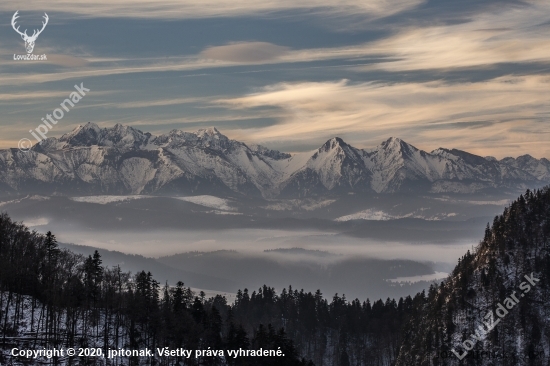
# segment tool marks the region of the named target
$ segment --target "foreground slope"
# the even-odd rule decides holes
[[[534,192],[528,192],[510,205],[502,215],[495,217],[492,227],[486,230],[485,236],[473,253],[467,252],[447,280],[430,289],[426,303],[414,320],[406,327],[398,359],[396,365],[548,365],[550,361],[550,264],[550,188]]]

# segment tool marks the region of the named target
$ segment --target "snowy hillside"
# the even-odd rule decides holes
[[[550,361],[549,335],[550,317],[548,304],[550,267],[549,236],[550,188],[533,192],[528,191],[504,210],[502,215],[495,217],[492,227],[487,226],[484,238],[473,252],[468,251],[458,262],[456,267],[445,281],[432,286],[428,292],[424,308],[405,330],[405,336],[396,365],[428,365],[437,360],[445,365],[541,365],[548,365]]]

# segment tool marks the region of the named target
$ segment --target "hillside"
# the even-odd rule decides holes
[[[528,192],[510,205],[502,215],[495,217],[491,228],[487,227],[485,236],[473,253],[468,252],[460,261],[448,279],[437,286],[433,286],[428,293],[426,304],[412,322],[407,325],[396,365],[524,365],[548,365],[550,361],[550,261],[550,188],[538,191]]]

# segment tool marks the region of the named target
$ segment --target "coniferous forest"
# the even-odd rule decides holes
[[[403,330],[403,342],[396,365],[536,365],[545,366],[550,364],[550,187],[541,190],[528,191],[506,208],[502,215],[496,216],[491,226],[487,225],[483,239],[473,253],[469,251],[462,257],[449,277],[438,286],[432,286],[428,292],[426,302],[422,310]]]
[[[111,349],[153,350],[153,355],[106,358],[83,355],[43,358],[40,363],[82,365],[335,365],[547,365],[550,358],[550,306],[550,188],[527,192],[514,202],[487,228],[483,239],[473,252],[467,252],[446,280],[412,297],[371,301],[351,300],[344,296],[305,292],[290,287],[278,293],[268,285],[253,291],[245,289],[238,292],[235,302],[231,304],[221,295],[207,299],[203,293],[195,294],[182,282],[170,286],[155,281],[151,272],[125,273],[118,267],[103,267],[100,253],[85,257],[59,248],[54,234],[41,235],[14,221],[5,213],[0,216],[0,322],[2,349],[0,364],[39,364],[38,360],[10,356],[11,349],[91,348],[106,356]],[[461,344],[475,331],[480,319],[519,286],[526,274],[533,275],[540,281],[504,319],[460,362],[449,350],[464,353]],[[197,358],[178,355],[160,356],[155,351],[166,347],[172,349],[225,351],[223,355],[206,352]],[[249,356],[228,357],[227,350],[280,350],[284,356],[257,357]],[[471,357],[481,351],[507,353],[507,358]]]
[[[181,348],[194,350],[281,349],[285,357],[239,357],[225,360],[217,356],[184,359],[176,357],[132,357],[117,359],[117,364],[253,365],[351,365],[350,356],[366,364],[379,364],[396,358],[401,339],[399,329],[425,299],[423,293],[413,298],[370,302],[350,301],[335,294],[328,302],[321,292],[309,293],[289,288],[276,295],[275,289],[265,286],[251,293],[246,289],[238,292],[235,303],[228,304],[226,298],[219,295],[209,299],[194,293],[181,282],[171,287],[154,280],[151,273],[143,271],[133,275],[121,271],[119,267],[104,268],[98,252],[88,258],[58,248],[54,234],[40,235],[11,220],[6,213],[0,216],[0,276],[2,295],[0,306],[4,363],[9,358],[8,351],[15,346],[30,348],[100,348],[106,356],[108,349]],[[102,363],[102,359],[94,357],[75,357],[56,361],[74,364]]]

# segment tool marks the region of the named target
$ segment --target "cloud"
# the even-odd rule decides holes
[[[336,2],[329,0],[265,0],[261,1],[251,0],[161,0],[157,1],[143,0],[99,0],[91,2],[82,0],[37,0],[23,4],[19,1],[13,0],[8,0],[0,2],[0,11],[12,12],[19,8],[22,13],[26,11],[36,11],[61,12],[77,14],[86,17],[119,17],[142,18],[183,19],[214,17],[233,17],[247,15],[267,14],[280,11],[305,9],[314,10],[328,14],[344,14],[355,15],[360,14],[372,17],[384,17],[416,7],[424,1],[420,0],[371,0],[367,1],[341,0]]]
[[[0,94],[0,102],[9,101],[9,102],[20,101],[26,101],[39,99],[41,100],[47,98],[66,98],[70,92],[65,92],[44,90],[44,91],[25,92],[17,93],[4,93]]]
[[[550,63],[550,24],[547,19],[550,14],[550,3],[546,1],[532,1],[516,7],[503,7],[491,12],[475,14],[467,21],[455,24],[417,27],[403,29],[397,28],[393,34],[373,42],[337,47],[292,49],[266,42],[235,42],[220,46],[212,46],[193,56],[164,58],[120,59],[99,58],[93,55],[87,55],[86,60],[63,55],[56,63],[80,69],[52,73],[27,73],[23,75],[0,74],[0,82],[4,85],[20,85],[76,78],[141,73],[202,70],[233,67],[244,65],[302,63],[336,60],[356,62],[360,60],[370,60],[368,66],[345,66],[357,71],[387,70],[391,72],[442,69],[491,67],[503,63]],[[114,5],[123,3],[114,1]]]
[[[211,98],[187,97],[189,98],[178,98],[158,100],[137,101],[133,102],[120,102],[109,104],[110,106],[121,109],[130,108],[141,108],[163,106],[176,105],[187,104],[202,103],[207,102],[211,100]]]
[[[504,156],[516,151],[521,154],[528,152],[535,156],[550,155],[550,150],[547,143],[550,139],[550,101],[547,96],[550,85],[550,77],[532,76],[519,77],[509,76],[476,83],[464,83],[452,84],[439,81],[422,83],[365,83],[353,84],[346,80],[330,82],[279,83],[265,87],[257,92],[238,98],[217,100],[232,109],[272,108],[280,117],[277,125],[245,131],[248,141],[259,141],[265,144],[280,141],[302,141],[315,139],[320,143],[328,137],[339,135],[363,146],[373,146],[389,136],[411,139],[422,146],[439,144],[430,148],[442,146],[459,148],[485,155]]]
[[[127,65],[122,62],[110,61],[98,61],[103,65],[99,66],[89,62],[87,67],[83,67],[76,70],[66,70],[53,73],[29,72],[22,74],[16,74],[0,73],[0,84],[5,85],[21,85],[41,83],[72,79],[80,79],[88,77],[94,77],[140,73],[182,71],[191,71],[205,69],[210,69],[222,67],[235,66],[236,64],[228,61],[208,60],[196,56],[188,57],[171,57],[170,61],[166,61],[165,58],[149,58],[133,60],[128,60]],[[34,65],[26,63],[31,67]]]
[[[213,126],[215,125],[219,127],[221,123],[235,121],[244,121],[254,119],[262,118],[262,116],[251,116],[242,114],[244,115],[226,115],[220,116],[212,115],[192,117],[180,117],[157,119],[153,121],[149,119],[140,119],[129,121],[127,119],[121,120],[114,120],[104,121],[98,124],[102,126],[109,127],[117,123],[132,126],[149,126],[153,125],[157,127],[162,126],[169,126],[178,125],[178,129],[188,130],[193,132],[197,129],[193,126],[198,123],[204,123]],[[156,130],[156,134],[162,134],[167,132],[166,129]],[[192,125],[192,127],[188,128],[184,125]],[[271,118],[274,115],[270,114]]]
[[[496,12],[476,14],[470,21],[452,25],[423,27],[403,30],[388,38],[376,41],[368,45],[368,55],[386,55],[386,61],[364,68],[369,70],[380,68],[391,71],[430,69],[441,69],[484,66],[505,63],[550,62],[550,24],[548,20],[550,13],[550,3],[546,1],[533,1],[529,4],[519,7],[505,7]]]
[[[276,60],[289,52],[289,48],[265,42],[239,42],[237,43],[231,43],[227,45],[210,47],[201,52],[200,55],[202,58],[241,63],[252,63]]]
[[[0,93],[0,102],[7,101],[17,101],[34,100],[35,103],[37,99],[38,100],[44,100],[49,102],[51,99],[60,98],[64,99],[68,97],[74,90],[71,86],[66,90],[54,90],[56,91],[48,90],[28,91],[22,92],[4,93]],[[110,91],[94,91],[94,95],[99,96],[103,96],[112,95],[121,92],[118,90],[114,90]]]

